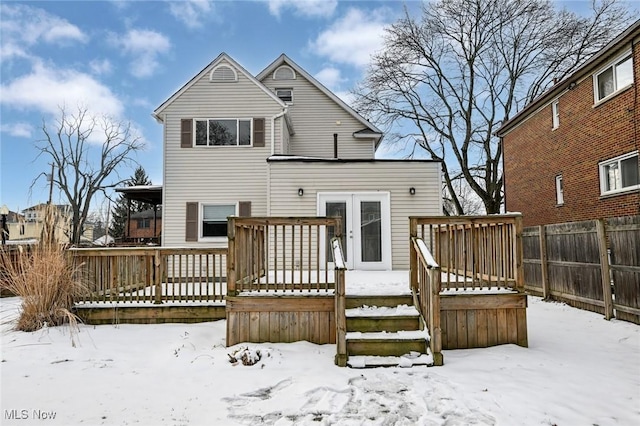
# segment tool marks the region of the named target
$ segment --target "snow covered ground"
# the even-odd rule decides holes
[[[335,346],[300,342],[289,344],[251,344],[225,348],[225,321],[195,324],[81,326],[74,348],[67,328],[51,328],[32,333],[10,331],[8,324],[2,325],[0,424],[9,425],[284,425],[640,425],[640,326],[615,320],[605,321],[602,316],[530,297],[528,310],[529,348],[507,345],[485,349],[444,351],[445,367],[382,368],[359,370],[334,366]],[[249,355],[261,359],[253,366],[229,363],[229,355],[247,346]],[[20,299],[10,298],[0,300],[1,317],[5,321],[16,314]]]

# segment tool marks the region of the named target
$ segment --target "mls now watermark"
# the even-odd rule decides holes
[[[4,410],[4,419],[7,420],[55,420],[57,412],[53,411],[49,411],[36,409],[12,409],[10,410]]]

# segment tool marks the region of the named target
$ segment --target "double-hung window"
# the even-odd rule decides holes
[[[556,100],[552,103],[552,128],[554,129],[558,128],[560,123],[559,110],[559,102],[560,101]]]
[[[632,56],[630,52],[618,58],[598,73],[594,75],[594,95],[596,103],[604,99],[629,86],[633,83],[633,75]]]
[[[226,205],[222,204],[202,204],[201,209],[201,235],[203,238],[212,237],[227,237],[227,217],[236,214],[236,204],[230,204]]]
[[[601,195],[606,195],[640,189],[638,150],[600,163],[599,166]]]
[[[252,142],[251,137],[251,119],[195,119],[195,146],[251,146]]]

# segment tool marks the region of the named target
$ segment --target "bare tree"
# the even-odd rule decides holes
[[[45,138],[38,142],[39,156],[44,155],[50,158],[54,167],[51,183],[60,189],[70,206],[71,218],[70,243],[79,244],[92,201],[95,195],[120,184],[123,180],[118,179],[117,169],[134,161],[131,155],[145,146],[140,137],[135,134],[130,123],[115,121],[108,117],[98,118],[90,115],[86,108],[79,107],[76,114],[68,114],[64,108],[60,108],[60,116],[56,122],[55,131],[51,132],[44,121],[42,128]]]
[[[556,10],[552,2],[545,0],[441,0],[423,3],[421,16],[415,20],[406,10],[404,17],[388,28],[383,49],[373,57],[367,76],[355,91],[357,108],[382,126],[408,129],[396,138],[396,142],[408,141],[427,151],[431,158],[443,161],[444,184],[456,214],[467,213],[454,184],[456,178],[462,178],[481,200],[487,213],[499,213],[503,200],[503,182],[501,166],[502,149],[494,133],[500,124],[551,86],[555,80],[564,78],[610,41],[629,21],[629,12],[615,0],[592,1],[593,14],[585,18],[565,10]]]

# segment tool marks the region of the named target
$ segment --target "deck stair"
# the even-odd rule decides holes
[[[346,338],[348,359],[347,365],[354,368],[398,366],[407,367],[414,365],[429,365],[433,363],[432,358],[428,353],[427,335],[422,326],[422,322],[418,312],[413,305],[411,296],[346,296],[346,319],[347,333]]]

